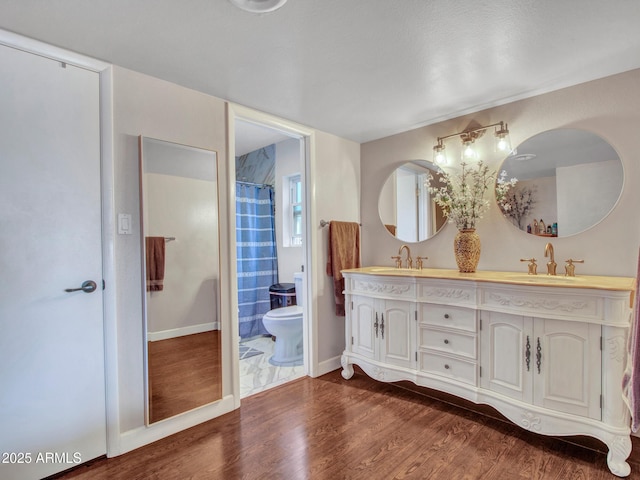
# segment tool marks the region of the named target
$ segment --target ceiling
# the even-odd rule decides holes
[[[364,142],[533,95],[640,67],[640,1],[636,0],[401,0],[290,0],[277,11],[258,15],[241,10],[226,0],[0,0],[0,27],[105,61],[163,79],[358,142]]]

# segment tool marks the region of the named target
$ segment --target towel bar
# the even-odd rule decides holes
[[[320,227],[324,227],[329,225],[330,223],[330,221],[328,222],[322,219],[320,221]],[[359,223],[357,224],[361,226],[361,223]]]

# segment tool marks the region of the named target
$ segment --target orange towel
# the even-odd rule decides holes
[[[386,224],[385,223],[385,228],[394,236],[396,236],[396,225]]]
[[[163,285],[165,265],[165,242],[164,237],[145,237],[146,263],[146,291],[163,291]]]
[[[327,275],[333,276],[334,290],[334,294],[336,305],[336,315],[341,316],[345,316],[345,298],[343,293],[345,286],[341,270],[360,267],[360,227],[358,223],[352,222],[343,222],[331,221],[329,227],[329,242],[327,269]]]

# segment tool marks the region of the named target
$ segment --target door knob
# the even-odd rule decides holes
[[[86,293],[90,293],[94,292],[97,288],[97,284],[94,281],[90,280],[86,280],[88,281],[83,282],[80,288],[71,288],[65,289],[65,292],[69,292],[82,291]]]

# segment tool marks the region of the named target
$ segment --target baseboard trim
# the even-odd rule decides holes
[[[119,451],[115,452],[109,452],[108,456],[111,457],[121,455],[174,434],[232,411],[237,408],[233,395],[228,395],[216,402],[167,419],[152,424],[148,426],[143,426],[126,432],[120,435]]]
[[[341,356],[337,356],[318,363],[318,367],[315,373],[317,374],[312,377],[318,377],[333,371],[341,367]]]
[[[200,324],[155,332],[148,332],[147,337],[148,341],[156,341],[205,332],[220,329],[220,322],[210,322],[208,323]]]

